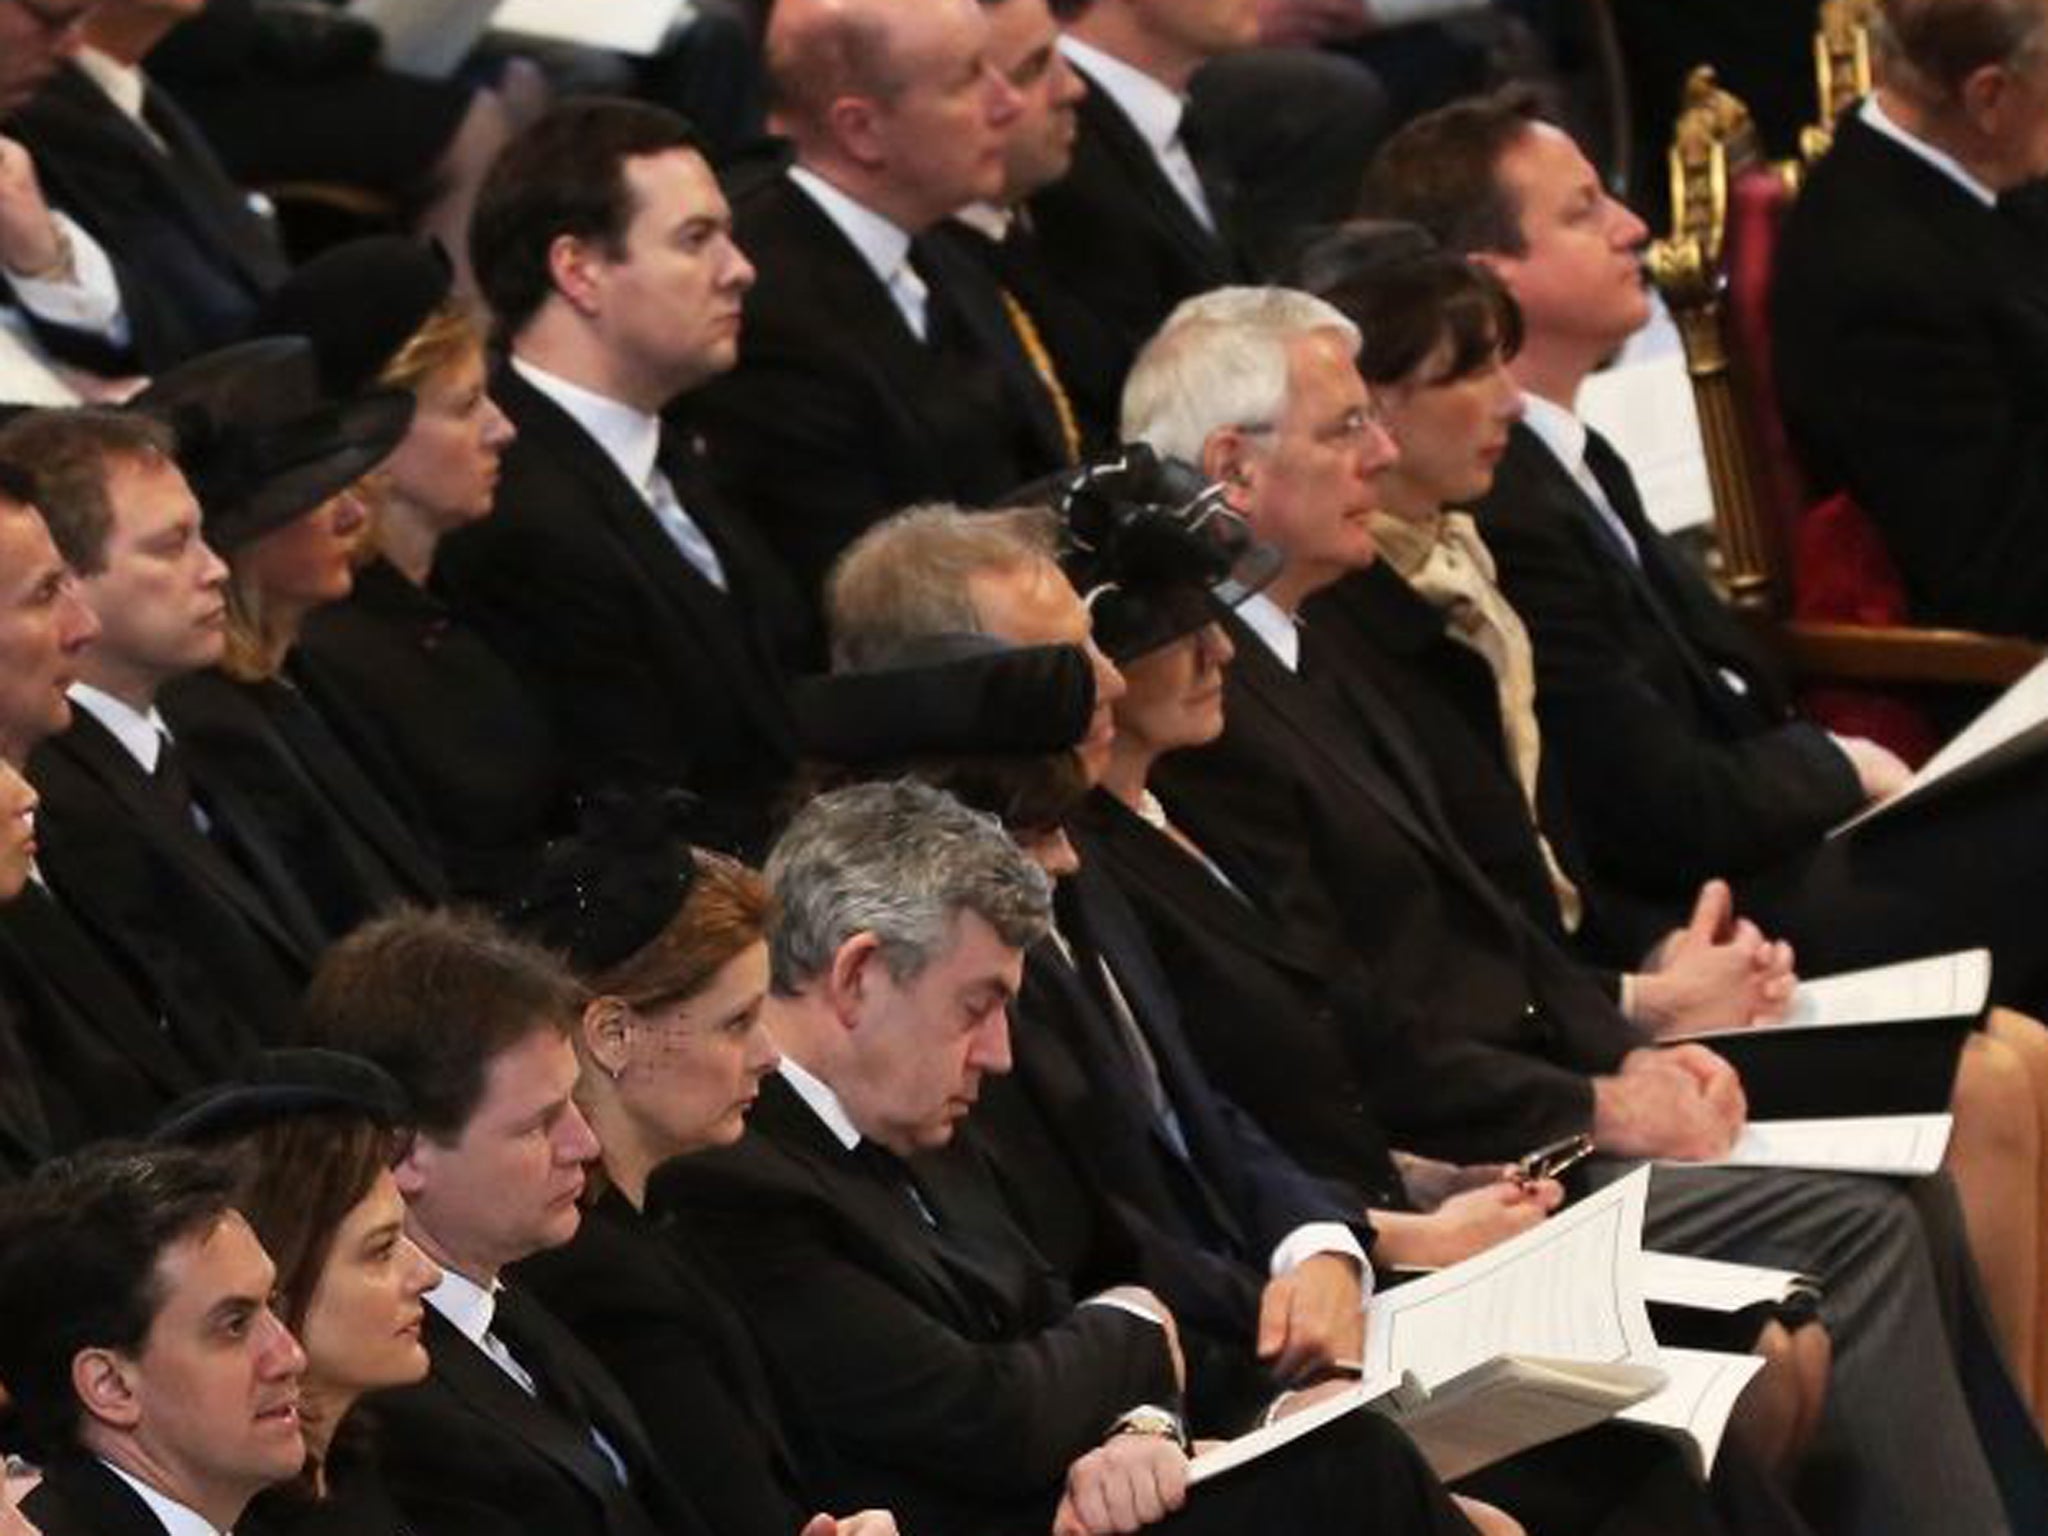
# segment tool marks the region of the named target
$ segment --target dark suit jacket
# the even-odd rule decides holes
[[[721,1536],[792,1536],[820,1505],[806,1486],[798,1450],[786,1432],[765,1362],[739,1314],[702,1272],[680,1223],[644,1217],[612,1189],[586,1209],[572,1242],[515,1265],[510,1280],[528,1288],[602,1360],[636,1406],[657,1459]]]
[[[23,1501],[22,1510],[44,1536],[165,1536],[163,1525],[137,1493],[96,1459],[80,1452],[56,1458],[47,1466],[37,1487]]]
[[[492,394],[520,432],[505,454],[494,516],[445,540],[436,562],[433,587],[521,677],[550,715],[572,785],[586,790],[616,784],[687,786],[759,832],[776,789],[794,763],[794,747],[776,649],[792,605],[779,575],[742,520],[726,515],[681,439],[665,446],[663,464],[683,505],[717,548],[731,588],[723,594],[692,567],[668,540],[638,491],[575,421],[510,368],[502,366],[493,377]]]
[[[1251,873],[1289,927],[1347,945],[1371,970],[1402,1049],[1387,1062],[1385,1029],[1375,1028],[1357,1065],[1368,1078],[1392,1070],[1398,1080],[1379,1096],[1388,1127],[1405,1147],[1469,1162],[1515,1156],[1542,1141],[1588,1126],[1591,1110],[1590,1073],[1608,1072],[1639,1040],[1602,988],[1499,896],[1447,829],[1417,751],[1384,703],[1360,689],[1345,713],[1306,680],[1289,673],[1256,636],[1234,619],[1227,621],[1238,654],[1226,677],[1226,731],[1216,745],[1170,756],[1155,770],[1155,787],[1176,820],[1200,843]]]
[[[1615,886],[1682,904],[1706,877],[1738,877],[1778,861],[1859,807],[1862,798],[1853,767],[1819,729],[1794,719],[1768,661],[1712,592],[1650,525],[1617,457],[1597,436],[1589,440],[1588,459],[1643,557],[1640,568],[1625,559],[1582,490],[1531,430],[1518,424],[1477,521],[1496,560],[1502,589],[1530,630],[1538,672],[1538,708],[1547,758],[1561,769],[1592,869]],[[1747,692],[1730,685],[1723,671],[1743,678]]]
[[[709,1536],[710,1528],[654,1456],[631,1404],[593,1356],[529,1298],[522,1307],[530,1332],[540,1335],[561,1379],[545,1383],[542,1397],[527,1394],[493,1361],[429,1306],[424,1337],[433,1364],[424,1382],[377,1395],[376,1405],[383,1476],[412,1536]],[[589,1432],[594,1428],[625,1464],[632,1486],[622,1486]],[[528,1370],[545,1381],[545,1369],[530,1350],[509,1346]]]
[[[937,242],[917,241],[912,250],[929,290],[930,341],[920,342],[862,256],[810,196],[780,174],[736,195],[735,235],[760,272],[748,297],[737,368],[692,396],[689,408],[708,438],[711,469],[734,504],[743,508],[813,602],[833,557],[871,523],[909,504],[932,499],[983,505],[1066,462],[1048,407],[984,272]]]
[[[36,1076],[32,1070],[17,1021],[16,1011],[4,992],[0,990],[0,1183],[25,1176],[56,1150],[51,1123]]]
[[[288,677],[244,684],[212,670],[180,679],[164,690],[161,707],[204,795],[230,786],[254,806],[289,857],[293,875],[317,912],[328,938],[339,938],[368,918],[402,900],[430,906],[446,900],[449,886],[440,865],[345,745]]]
[[[379,559],[359,571],[350,598],[310,614],[295,655],[296,670],[314,703],[396,809],[405,810],[419,840],[438,848],[456,890],[484,898],[516,887],[550,828],[563,823],[564,771],[550,721],[523,680],[475,631],[454,618],[440,600]]]
[[[1097,1443],[1117,1414],[1139,1402],[1172,1403],[1175,1395],[1163,1338],[1152,1324],[1113,1308],[1076,1305],[1064,1282],[1011,1224],[985,1167],[966,1147],[915,1159],[916,1188],[938,1224],[927,1224],[905,1186],[863,1152],[849,1152],[780,1078],[766,1081],[747,1136],[736,1146],[672,1161],[655,1176],[648,1208],[673,1211],[720,1264],[732,1298],[744,1311],[832,1457],[823,1475],[835,1507],[894,1507],[904,1528],[940,1536],[973,1531],[1044,1531],[1069,1462]]]
[[[189,961],[179,972],[190,980],[165,1006],[149,990],[149,978],[128,969],[119,951],[99,940],[44,887],[33,884],[0,910],[0,1007],[12,1012],[56,1147],[63,1150],[100,1137],[141,1135],[172,1102],[196,1090],[222,1070],[217,1046],[188,1051],[181,1042],[195,1035],[204,1043],[242,1039],[246,1028],[217,1018],[222,998]]]
[[[263,815],[228,783],[210,784],[201,792],[214,832],[204,836],[156,790],[133,757],[88,712],[78,710],[68,731],[45,742],[30,759],[29,775],[43,796],[41,866],[54,891],[85,928],[119,953],[130,973],[147,979],[147,992],[164,1005],[180,1054],[216,1075],[227,1071],[260,1042],[281,1043],[322,939],[303,898],[294,900],[295,878]]]
[[[50,202],[79,221],[104,248],[115,267],[130,328],[130,347],[124,357],[60,328],[41,328],[53,347],[88,365],[153,373],[241,335],[263,294],[282,280],[288,266],[275,234],[227,175],[196,126],[154,85],[144,103],[145,119],[165,142],[161,150],[76,64],[66,65],[8,127],[31,151]]]
[[[1220,155],[1202,153],[1197,142],[1188,146],[1220,232],[1206,230],[1162,172],[1137,127],[1093,80],[1078,106],[1078,133],[1070,172],[1029,201],[1046,264],[1114,331],[1123,370],[1178,301],[1245,277],[1248,273],[1231,240],[1233,191]]]
[[[1923,621],[2048,637],[2048,306],[2048,226],[2022,212],[1988,209],[1934,168],[1866,126],[1851,111],[1793,204],[1777,254],[1771,314],[1777,379],[1788,428],[1818,491],[1847,488],[1874,517],[1906,581],[1915,616]]]
[[[1360,1068],[1368,1054],[1346,1044],[1377,1026],[1371,1011],[1379,1006],[1361,964],[1341,950],[1276,921],[1256,900],[1257,880],[1247,871],[1228,883],[1104,791],[1095,792],[1079,817],[1090,862],[1126,895],[1176,993],[1182,1024],[1207,1076],[1308,1171],[1351,1192],[1350,1208],[1405,1205],[1372,1100],[1381,1080]]]

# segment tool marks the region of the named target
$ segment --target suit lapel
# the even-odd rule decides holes
[[[167,1536],[163,1525],[136,1492],[98,1461],[77,1452],[56,1459],[46,1470],[41,1484],[24,1499],[23,1510],[47,1536]]]
[[[114,799],[146,841],[158,848],[160,855],[194,875],[297,961],[305,961],[306,946],[280,922],[270,905],[195,826],[183,820],[146,779],[139,764],[87,711],[77,710],[71,728],[42,749],[69,763]]]
[[[1218,282],[1227,280],[1231,270],[1227,254],[1217,237],[1205,229],[1166,177],[1141,133],[1096,81],[1077,65],[1075,69],[1090,87],[1078,106],[1082,134],[1095,136],[1106,155],[1121,165],[1130,185],[1139,189],[1154,222],[1181,250],[1191,264],[1214,273]],[[1221,213],[1212,200],[1211,209],[1221,221]]]
[[[228,176],[207,140],[170,97],[152,82],[146,88],[143,105],[144,120],[164,140],[170,182],[193,227],[232,258],[253,286],[262,290],[282,280],[287,267],[273,237],[249,204],[247,193]]]

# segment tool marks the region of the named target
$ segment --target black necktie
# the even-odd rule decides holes
[[[621,1453],[617,1436],[608,1434],[600,1423],[595,1406],[576,1370],[556,1348],[546,1324],[536,1317],[532,1305],[518,1289],[504,1288],[497,1293],[490,1332],[498,1338],[533,1382],[535,1395],[589,1435],[608,1471],[620,1477],[623,1464],[614,1465],[613,1456]],[[606,1446],[613,1454],[603,1454]]]
[[[158,735],[158,751],[156,763],[151,775],[152,786],[182,821],[196,829],[203,830],[194,789],[182,752],[168,735],[160,731]]]

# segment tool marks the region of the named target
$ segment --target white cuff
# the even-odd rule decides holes
[[[1353,1231],[1343,1223],[1334,1221],[1308,1222],[1290,1232],[1273,1250],[1269,1263],[1270,1274],[1275,1277],[1287,1273],[1309,1258],[1321,1254],[1335,1254],[1355,1261],[1360,1271],[1362,1298],[1370,1298],[1374,1288],[1374,1276],[1363,1249]]]
[[[52,218],[69,245],[71,270],[68,279],[33,279],[7,272],[6,279],[22,306],[37,318],[51,324],[88,332],[119,348],[129,342],[129,327],[111,262],[100,244],[62,210],[52,210]]]
[[[1163,1330],[1167,1323],[1157,1312],[1126,1297],[1105,1294],[1089,1297],[1080,1302],[1078,1306],[1101,1306],[1121,1311],[1142,1319]]]

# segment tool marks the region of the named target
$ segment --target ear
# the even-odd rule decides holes
[[[135,1389],[134,1362],[123,1354],[107,1348],[95,1347],[81,1350],[73,1358],[71,1366],[71,1385],[83,1412],[91,1419],[116,1429],[133,1430],[141,1419],[141,1406]]]
[[[861,931],[845,940],[834,955],[827,977],[828,998],[843,1027],[849,1030],[857,1026],[859,1012],[869,998],[883,972],[880,940],[873,932]]]
[[[580,1039],[590,1059],[606,1077],[616,1080],[626,1067],[630,1046],[631,1011],[624,999],[614,996],[597,996],[586,1005],[580,1020]]]
[[[550,242],[547,253],[547,266],[552,286],[579,315],[594,317],[601,305],[604,260],[595,243],[578,236],[562,234]]]
[[[1212,431],[1204,441],[1201,450],[1201,469],[1205,479],[1224,484],[1226,503],[1241,516],[1248,513],[1256,480],[1257,460],[1251,435],[1234,426],[1225,426]]]
[[[1999,137],[2018,85],[2010,68],[2001,62],[1981,65],[1965,77],[1958,92],[1958,99],[1966,117],[1975,131],[1986,138],[1995,139]]]
[[[849,95],[835,98],[825,112],[825,121],[829,134],[841,153],[861,167],[872,170],[881,167],[887,160],[887,143],[884,131],[884,111],[880,102],[870,96]]]
[[[394,1180],[402,1197],[409,1203],[416,1199],[426,1188],[435,1154],[433,1143],[424,1133],[415,1133],[410,1138],[403,1154],[392,1168]]]

